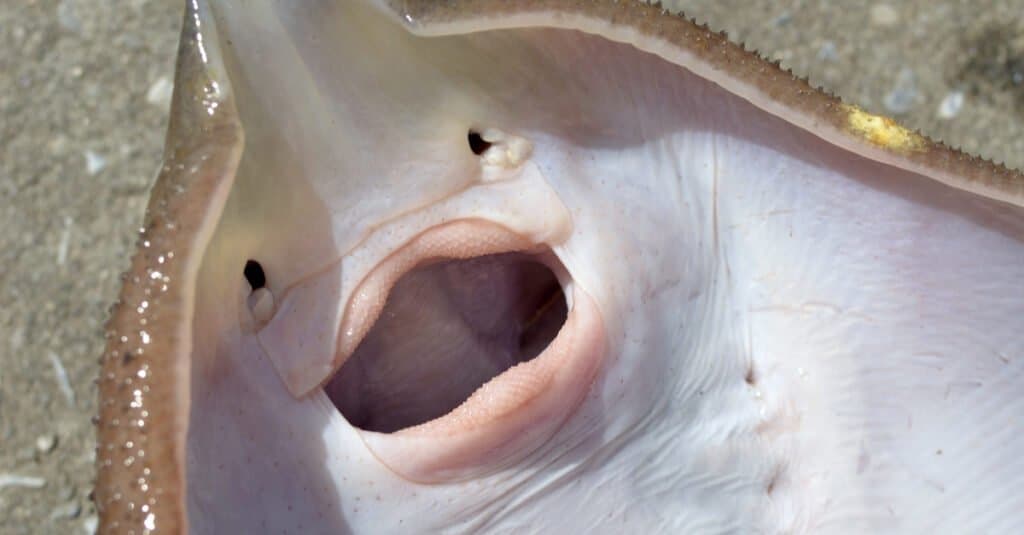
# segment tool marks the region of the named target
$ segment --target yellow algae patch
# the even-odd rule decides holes
[[[847,117],[847,128],[853,133],[876,145],[896,151],[905,152],[923,150],[926,146],[926,138],[906,128],[890,118],[869,113],[855,106],[849,105],[842,105]]]

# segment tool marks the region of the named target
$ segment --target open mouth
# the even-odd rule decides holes
[[[340,368],[322,385],[325,393],[349,424],[359,429],[372,452],[395,471],[415,480],[442,480],[460,476],[483,465],[492,468],[530,451],[552,435],[583,398],[602,359],[605,345],[603,324],[590,297],[579,289],[552,251],[498,225],[478,220],[461,220],[437,226],[417,236],[372,269],[354,291],[343,316],[337,349]]]
[[[336,375],[325,386],[325,391],[349,423],[363,430],[387,433],[413,427],[444,416],[470,398],[475,391],[510,368],[535,359],[551,344],[567,319],[567,301],[559,281],[549,265],[562,268],[549,250],[535,253],[499,253],[462,260],[430,259],[400,277],[391,289],[379,317]]]

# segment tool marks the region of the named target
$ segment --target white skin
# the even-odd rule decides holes
[[[202,264],[197,291],[188,447],[188,511],[192,533],[305,532],[743,532],[1001,532],[1024,523],[1024,417],[1024,209],[973,195],[842,150],[662,58],[595,36],[567,30],[529,29],[427,38],[414,36],[379,9],[350,2],[302,4],[223,1],[213,7],[228,77],[246,135],[245,150],[233,191]],[[399,249],[447,221],[491,221],[532,245],[549,246],[565,271],[558,276],[571,304],[593,302],[592,325],[578,336],[593,375],[545,382],[539,412],[484,422],[462,441],[458,425],[415,437],[367,434],[350,425],[318,386],[337,369],[336,351],[359,284]],[[249,258],[262,262],[274,304],[269,318],[252,318],[242,267]],[[472,129],[488,132],[502,153],[472,154],[465,135]],[[491,436],[514,446],[495,454]],[[459,235],[473,247],[473,229]]]

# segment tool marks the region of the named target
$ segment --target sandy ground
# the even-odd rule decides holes
[[[149,185],[159,164],[182,0],[5,0],[0,3],[0,520],[0,533],[91,533],[96,517],[88,496],[93,476],[93,438],[90,418],[96,407],[94,379],[102,343],[101,328],[117,289],[117,274],[126,267],[133,232],[140,220]],[[1024,109],[1024,0],[988,1],[917,0],[901,2],[778,0],[684,0],[666,3],[711,24],[846,98],[876,112],[892,114],[935,137],[1017,167],[1024,166],[1021,114]]]

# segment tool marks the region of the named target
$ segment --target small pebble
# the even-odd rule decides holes
[[[97,532],[98,524],[98,517],[95,515],[90,515],[83,520],[82,525],[83,531],[88,535],[92,535]]]
[[[83,153],[86,160],[86,170],[89,175],[96,175],[106,167],[106,159],[99,154],[91,150],[87,150]]]
[[[10,347],[12,351],[16,351],[20,350],[23,346],[25,342],[25,328],[18,325],[14,330],[9,339]]]
[[[71,501],[55,507],[51,512],[49,517],[52,519],[67,519],[65,518],[73,519],[78,517],[81,513],[81,505],[76,501]]]
[[[893,88],[890,91],[883,99],[883,103],[889,113],[898,114],[903,114],[909,111],[915,104],[918,96],[916,85],[915,75],[911,69],[905,67],[900,70]]]
[[[883,27],[890,27],[899,23],[900,16],[897,10],[889,4],[881,3],[871,7],[869,13],[872,24]]]
[[[55,156],[60,155],[65,151],[68,145],[68,138],[62,134],[58,134],[49,141],[47,146],[50,154]]]
[[[47,454],[53,451],[57,445],[57,435],[47,434],[39,436],[36,440],[36,448],[40,453]]]
[[[77,491],[74,485],[67,482],[64,482],[60,487],[58,494],[59,501],[67,501],[74,497]]]
[[[838,57],[838,53],[837,48],[834,42],[829,40],[823,42],[818,52],[817,56],[820,60],[827,61],[835,61]]]
[[[63,0],[57,7],[57,20],[62,27],[70,32],[77,33],[81,30],[81,22],[77,15],[74,3],[67,0]]]
[[[940,103],[938,107],[937,114],[939,118],[948,120],[954,118],[961,110],[964,103],[964,92],[957,90],[947,94]]]
[[[148,103],[161,108],[165,108],[169,106],[172,97],[173,89],[173,85],[170,79],[166,76],[162,76],[155,80],[151,85],[147,91],[146,96],[146,100]]]
[[[76,402],[75,395],[65,368],[59,356],[51,350],[48,354],[58,387],[71,407],[76,407]],[[70,236],[70,230],[72,222],[70,218],[65,218],[65,231],[62,235],[58,251],[58,264],[62,265],[66,260]]]
[[[0,473],[0,489],[7,487],[20,487],[36,489],[43,488],[46,484],[46,480],[42,478],[33,476],[27,476],[10,473]]]
[[[126,143],[122,143],[119,147],[118,151],[121,157],[128,158],[132,156],[138,155],[140,153],[139,148],[134,145]]]

